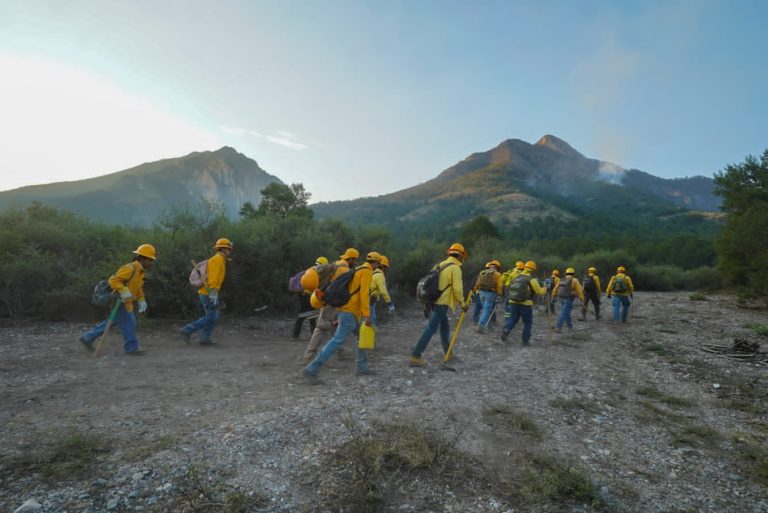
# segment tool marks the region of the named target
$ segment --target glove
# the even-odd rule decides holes
[[[395,313],[395,307],[393,303],[390,303],[388,306],[388,313],[393,314]]]
[[[127,287],[123,287],[119,292],[120,297],[123,302],[133,299],[133,296],[130,291]]]
[[[464,313],[466,313],[468,311],[469,307],[470,306],[466,304],[461,307],[461,308]]]
[[[209,292],[209,298],[211,305],[215,307],[218,306],[219,302],[218,293],[218,289],[211,289]]]
[[[148,305],[146,301],[143,298],[138,300],[138,312],[139,314],[143,314],[146,312]]]

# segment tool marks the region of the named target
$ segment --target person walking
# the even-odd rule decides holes
[[[491,268],[491,262],[487,262],[484,266],[482,272],[481,270],[479,274],[475,285],[472,290],[470,302],[473,304],[472,313],[472,319],[474,324],[477,325],[479,322],[481,314],[482,314],[483,306],[478,287],[478,284],[481,276]]]
[[[554,269],[551,275],[545,282],[547,293],[546,295],[547,313],[554,315],[555,313],[555,297],[553,294],[554,289],[558,284],[560,280],[560,272],[558,269]]]
[[[501,263],[495,259],[489,262],[490,266],[479,274],[475,284],[475,290],[479,290],[479,300],[482,306],[482,313],[479,319],[476,327],[476,331],[482,334],[486,332],[486,326],[494,312],[497,300],[502,294],[503,284],[502,286]]]
[[[140,348],[135,332],[136,326],[136,308],[140,314],[144,314],[148,307],[143,288],[145,273],[154,265],[157,255],[155,247],[146,243],[141,245],[133,252],[135,256],[131,262],[122,266],[109,278],[108,282],[112,290],[120,297],[116,300],[120,302],[115,314],[114,323],[118,326],[122,333],[124,341],[124,352],[129,355],[140,355],[145,353]],[[80,341],[88,351],[94,351],[94,341],[103,334],[109,322],[108,320],[104,320],[91,328],[80,337]]]
[[[390,314],[395,313],[395,306],[388,292],[386,282],[385,272],[389,266],[389,259],[385,256],[381,254],[379,267],[373,271],[371,286],[370,318],[373,325],[377,325],[377,305],[380,298],[383,299]]]
[[[529,261],[525,263],[523,272],[513,279],[508,288],[510,311],[510,317],[505,325],[501,335],[501,340],[506,341],[509,335],[521,318],[523,323],[522,340],[522,346],[530,346],[530,340],[532,335],[533,315],[533,299],[534,295],[546,295],[547,290],[539,284],[536,278],[531,275],[537,270],[535,261]]]
[[[448,352],[450,341],[450,327],[447,315],[449,309],[454,310],[457,305],[466,313],[468,308],[464,297],[461,266],[468,256],[464,246],[459,243],[454,243],[447,250],[448,257],[432,269],[440,269],[438,283],[440,294],[431,311],[426,325],[410,356],[409,362],[412,367],[427,367],[427,361],[422,356],[434,334],[439,330],[444,356]],[[453,351],[448,359],[455,358]]]
[[[609,300],[613,295],[612,303],[615,322],[626,323],[629,309],[633,299],[634,287],[632,280],[627,274],[625,266],[618,266],[615,276],[612,276],[606,289],[606,296]]]
[[[302,363],[306,365],[313,361],[317,355],[321,344],[330,338],[337,328],[337,318],[338,308],[328,305],[320,306],[320,313],[314,331],[302,357]],[[356,266],[360,254],[358,250],[350,247],[345,250],[345,251],[334,264],[335,268],[329,282],[333,281],[343,274]],[[337,358],[343,359],[342,353],[343,349],[341,346],[337,352]]]
[[[354,272],[354,275],[347,285],[349,299],[343,306],[339,307],[337,317],[337,327],[334,335],[323,347],[315,359],[303,369],[303,375],[313,384],[318,382],[318,376],[321,368],[344,343],[349,336],[357,333],[361,322],[363,322],[368,326],[372,326],[370,315],[370,289],[373,273],[380,265],[381,255],[375,251],[367,254],[365,263],[347,272]],[[371,373],[368,367],[368,358],[366,350],[361,350],[356,344],[356,375],[367,375]]]
[[[310,335],[314,332],[317,322],[317,317],[308,317],[308,312],[314,311],[310,301],[310,297],[311,293],[307,293],[304,289],[296,293],[299,303],[299,312],[295,320],[292,334],[292,338],[296,339],[299,338],[304,321],[308,318],[308,321],[310,329]],[[319,256],[315,261],[314,266],[328,264],[328,259],[323,256]]]
[[[561,333],[563,324],[567,324],[569,330],[573,328],[573,323],[571,317],[574,299],[578,296],[583,306],[584,302],[584,293],[580,282],[574,278],[575,268],[569,267],[565,271],[566,276],[560,280],[553,290],[553,297],[557,297],[561,306],[561,311],[554,330]]]
[[[220,297],[220,290],[225,279],[227,262],[230,258],[233,251],[233,244],[228,238],[219,238],[213,247],[215,254],[207,260],[207,268],[203,285],[198,290],[198,295],[205,314],[195,321],[184,326],[179,331],[185,342],[189,344],[193,333],[200,331],[198,343],[204,346],[217,345],[211,338],[212,333],[219,320],[222,304]]]
[[[508,287],[514,279],[524,271],[524,267],[525,265],[523,261],[516,261],[514,267],[506,271],[502,276],[504,311],[504,323],[506,324],[511,316],[511,312],[509,300]]]
[[[595,267],[588,267],[587,274],[582,281],[582,286],[584,293],[584,303],[582,307],[582,320],[586,322],[586,317],[589,303],[592,302],[595,312],[595,319],[600,321],[600,299],[602,292],[599,276],[596,273],[597,271]]]

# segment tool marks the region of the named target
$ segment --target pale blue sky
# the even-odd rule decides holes
[[[537,1],[474,2],[442,1],[133,1],[1,0],[0,9],[0,139],[0,189],[101,175],[152,160],[230,145],[259,162],[264,169],[288,182],[302,181],[318,200],[345,199],[394,191],[424,181],[473,152],[488,150],[509,137],[534,142],[547,132],[562,137],[584,154],[667,177],[712,173],[768,147],[768,37],[765,30],[768,2],[707,0],[643,2]]]

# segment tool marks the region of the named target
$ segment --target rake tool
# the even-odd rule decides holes
[[[101,349],[111,327],[114,323],[118,309],[122,302],[120,298],[117,298],[115,304],[111,310],[109,316],[107,320],[107,324],[101,336],[97,340],[95,344],[94,351],[94,357],[98,357]]]
[[[459,331],[461,327],[466,314],[466,310],[462,310],[462,313],[460,317],[453,335],[450,342],[449,347],[444,356],[441,365],[440,369],[448,371],[456,372],[456,369],[448,365],[447,363],[451,357]],[[467,297],[465,304],[468,305],[474,291],[470,291]]]

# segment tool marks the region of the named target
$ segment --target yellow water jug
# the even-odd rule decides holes
[[[372,326],[369,326],[363,322],[360,327],[359,333],[358,348],[366,350],[373,350],[375,346],[376,327]]]

